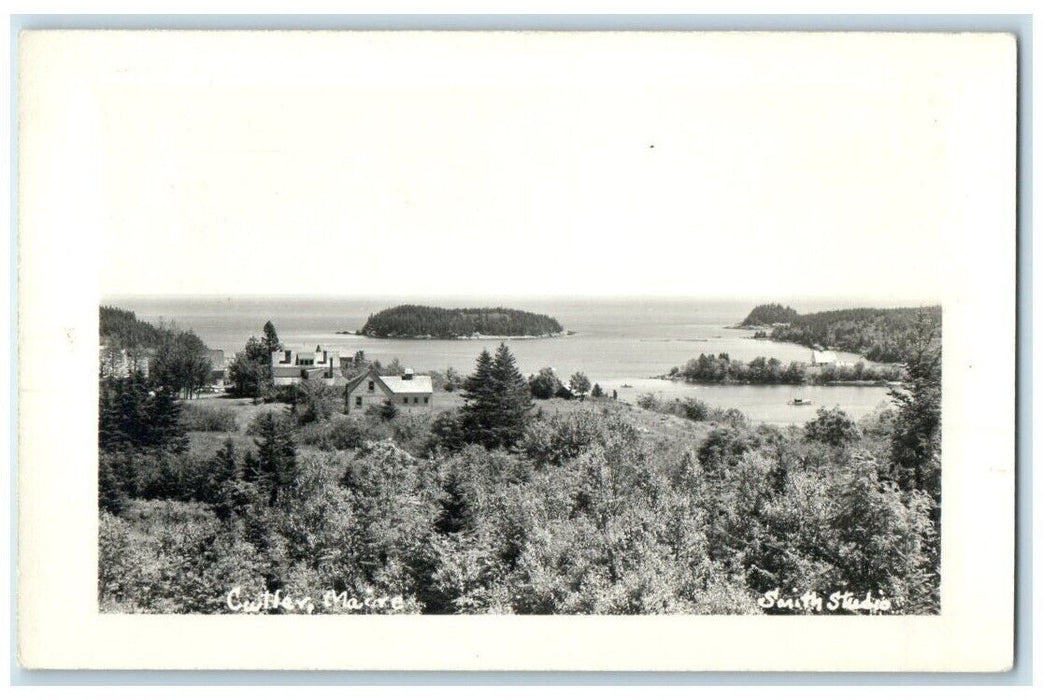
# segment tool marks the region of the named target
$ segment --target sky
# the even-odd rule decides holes
[[[640,295],[937,301],[949,270],[939,263],[958,190],[960,120],[967,66],[959,42],[942,36],[595,34],[214,34],[85,37],[58,52],[40,40],[40,124],[53,112],[54,133],[79,144],[70,158],[85,174],[77,179],[96,240],[99,295],[173,295]]]

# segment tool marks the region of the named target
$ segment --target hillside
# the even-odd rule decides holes
[[[384,338],[457,338],[475,335],[502,336],[544,336],[562,333],[563,329],[558,320],[545,315],[501,307],[452,309],[415,305],[402,305],[381,311],[370,316],[359,333],[366,336]]]
[[[739,327],[765,326],[780,323],[790,323],[799,318],[798,312],[787,306],[773,303],[771,304],[764,304],[756,306],[739,325]]]
[[[99,310],[99,337],[118,348],[154,348],[159,346],[171,333],[137,318],[134,312],[108,306],[101,306]]]
[[[924,321],[935,334],[935,341],[940,342],[942,318],[941,306],[881,309],[877,308],[863,308],[829,311],[800,315],[786,326],[776,326],[771,333],[771,339],[796,343],[810,347],[819,346],[860,354],[872,361],[883,362],[902,362],[907,356],[918,321],[922,315]]]

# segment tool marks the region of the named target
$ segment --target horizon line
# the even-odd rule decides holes
[[[773,298],[759,293],[747,296],[715,294],[676,294],[656,293],[634,294],[500,293],[448,293],[426,294],[364,293],[344,294],[306,293],[194,293],[172,292],[168,293],[126,293],[101,295],[98,300],[103,304],[111,300],[195,300],[199,301],[225,299],[274,300],[278,301],[327,299],[334,300],[351,300],[355,299],[385,301],[399,299],[408,301],[451,299],[531,299],[565,301],[575,300],[608,301],[645,300],[668,301],[718,301],[753,302],[760,304],[807,301],[824,302],[851,302],[917,306],[942,306],[942,301],[901,297],[820,295],[779,295]]]

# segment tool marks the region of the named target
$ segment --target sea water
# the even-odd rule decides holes
[[[815,406],[838,406],[856,419],[889,402],[886,387],[812,386],[694,385],[653,378],[702,354],[726,353],[733,359],[747,362],[761,356],[774,357],[786,364],[792,361],[810,362],[811,350],[795,344],[754,339],[752,330],[734,328],[757,302],[740,300],[634,298],[618,299],[464,298],[430,299],[279,297],[143,297],[106,299],[104,303],[133,311],[144,321],[170,323],[195,332],[211,348],[224,350],[229,361],[251,336],[261,337],[264,324],[270,319],[285,347],[315,350],[316,345],[338,349],[343,357],[362,349],[367,358],[385,363],[395,359],[418,372],[453,368],[462,374],[469,374],[481,349],[495,350],[499,339],[433,340],[379,339],[338,333],[360,329],[369,315],[403,302],[452,307],[502,306],[551,315],[573,334],[550,338],[507,339],[507,343],[524,375],[531,374],[550,366],[563,381],[579,370],[610,394],[615,390],[621,400],[633,402],[644,392],[666,398],[695,396],[711,406],[740,409],[753,420],[781,424],[802,423],[814,417]],[[850,301],[841,303],[819,300],[794,306],[801,312],[869,305]],[[790,406],[790,402],[798,392],[811,406]],[[855,362],[862,359],[851,353],[837,353],[842,361]]]

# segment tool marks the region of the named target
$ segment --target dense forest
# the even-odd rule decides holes
[[[99,605],[103,612],[220,613],[513,613],[525,614],[800,613],[768,604],[781,591],[837,593],[850,603],[834,613],[937,613],[938,605],[940,494],[940,364],[931,344],[922,338],[909,358],[906,381],[894,391],[895,403],[856,423],[838,409],[822,410],[804,426],[785,429],[751,423],[738,411],[707,410],[696,404],[632,406],[608,399],[534,401],[508,347],[482,353],[462,386],[463,405],[430,416],[387,410],[343,416],[340,397],[326,385],[306,383],[284,402],[260,403],[250,398],[178,400],[139,375],[104,381],[99,396]],[[276,590],[284,603],[271,605]]]
[[[157,326],[138,319],[133,312],[113,307],[101,306],[99,312],[99,332],[102,349],[99,371],[102,378],[117,379],[139,372],[150,377],[153,384],[158,388],[169,390],[189,398],[210,384],[211,362],[207,348],[201,339],[192,332],[170,327]]]
[[[455,338],[477,334],[491,336],[543,336],[561,333],[563,329],[559,322],[550,316],[506,308],[476,308],[448,309],[416,305],[401,305],[370,315],[359,334],[375,337],[414,337]]]
[[[776,303],[757,305],[740,324],[740,327],[765,326],[780,323],[791,323],[799,318],[799,314],[792,308]]]
[[[139,348],[156,348],[169,337],[170,331],[138,319],[134,312],[108,306],[101,306],[99,310],[99,326],[100,336],[103,341],[124,349]]]
[[[893,308],[889,309],[863,308],[829,311],[801,315],[786,326],[775,326],[771,332],[771,338],[775,340],[798,343],[809,347],[820,346],[859,354],[874,362],[902,362],[910,353],[918,320],[922,317],[936,333],[936,340],[940,345],[942,318],[941,306],[918,308]]]

